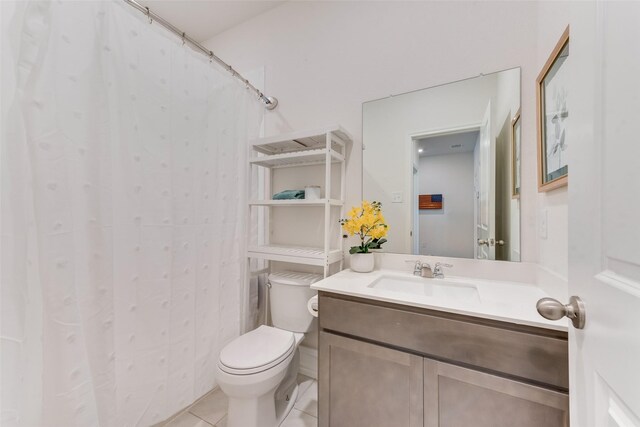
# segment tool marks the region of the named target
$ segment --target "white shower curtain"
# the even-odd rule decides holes
[[[87,2],[58,1],[18,3],[3,9],[12,11],[8,33],[3,32],[3,97],[1,217],[2,251],[1,292],[2,426],[142,426],[160,422],[215,386],[214,369],[219,348],[240,333],[244,270],[243,250],[246,233],[246,140],[257,132],[263,110],[253,95],[229,75],[157,25],[149,25],[145,16],[119,1]]]

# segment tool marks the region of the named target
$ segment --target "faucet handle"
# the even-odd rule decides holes
[[[437,262],[434,266],[433,273],[434,277],[440,278],[444,278],[443,267],[449,268],[454,266],[452,264]]]
[[[422,263],[420,260],[416,260],[414,265],[413,274],[416,275],[420,275],[421,273],[422,267]]]
[[[454,266],[451,264],[446,263],[436,262],[434,267],[436,268],[443,267],[450,268]]]

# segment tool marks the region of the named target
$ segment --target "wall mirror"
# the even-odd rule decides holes
[[[511,261],[520,261],[520,120],[520,68],[516,68],[363,103],[363,195],[366,200],[380,201],[389,227],[388,240],[384,248],[386,252]]]

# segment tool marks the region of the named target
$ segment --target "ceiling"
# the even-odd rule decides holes
[[[418,149],[422,149],[424,151],[418,153],[420,157],[442,155],[452,154],[473,151],[475,147],[479,134],[479,131],[475,130],[476,131],[458,133],[431,137],[417,140],[416,143]]]
[[[278,6],[282,4],[284,0],[271,1],[235,0],[137,0],[142,5],[149,8],[155,13],[200,42],[205,41],[221,33],[230,28]]]

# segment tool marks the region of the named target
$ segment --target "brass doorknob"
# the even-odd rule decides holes
[[[585,324],[585,309],[584,304],[580,298],[576,296],[571,296],[570,299],[569,304],[564,304],[552,298],[542,298],[537,302],[536,307],[539,314],[543,317],[550,320],[558,320],[564,317],[569,318],[572,322],[573,326],[578,329],[583,329]]]

